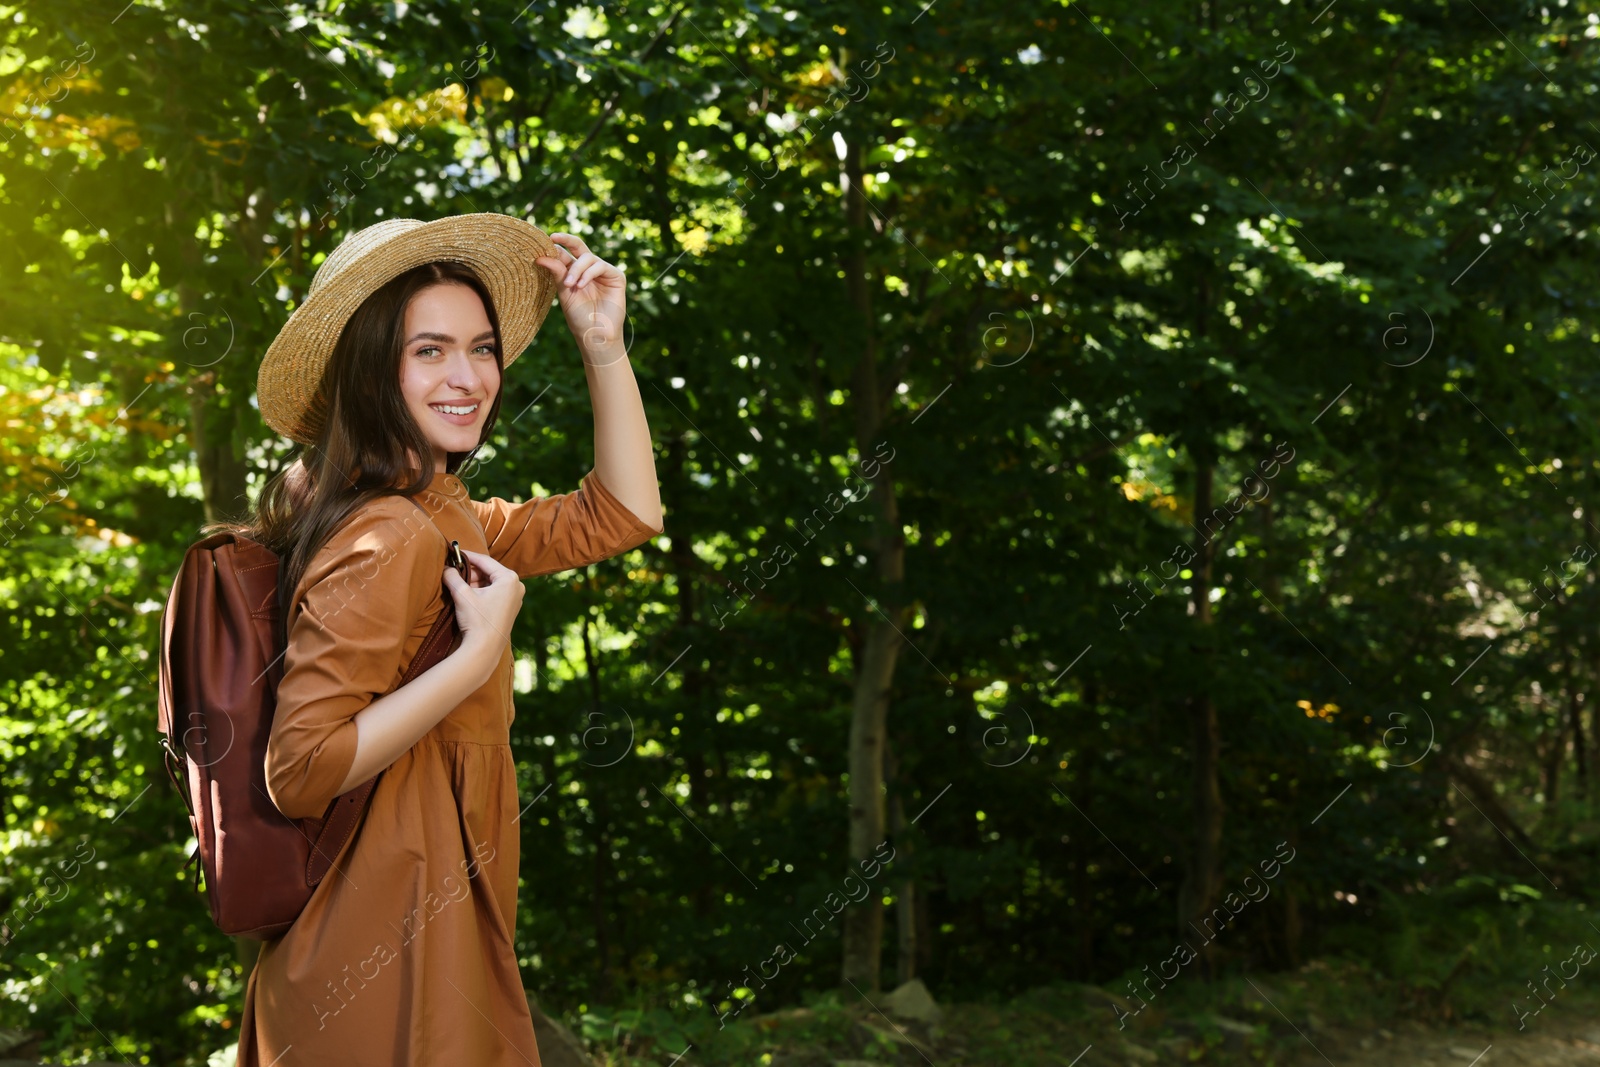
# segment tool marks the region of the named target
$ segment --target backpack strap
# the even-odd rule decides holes
[[[439,528],[433,518],[432,514],[411,496],[407,496],[406,499],[427,517],[430,526],[432,526],[444,542],[447,550],[449,546],[449,540]]]
[[[381,769],[376,775],[335,799],[325,814],[308,860],[306,872],[307,884],[314,887],[323,879],[359,823],[378,780],[383,775]],[[453,599],[446,588],[442,609],[412,659],[396,688],[405,685],[444,659],[458,647],[462,636],[457,620]],[[448,548],[448,541],[427,510],[408,496],[412,504],[422,511]]]

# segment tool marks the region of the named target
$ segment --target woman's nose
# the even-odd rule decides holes
[[[447,379],[449,385],[469,391],[474,391],[484,385],[484,380],[478,368],[465,353],[456,353],[452,358]]]

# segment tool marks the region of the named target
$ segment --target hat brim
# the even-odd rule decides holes
[[[549,311],[558,287],[552,274],[535,262],[539,256],[556,256],[557,246],[549,236],[530,222],[500,213],[475,213],[444,218],[402,229],[364,250],[322,284],[317,284],[291,315],[268,349],[258,372],[257,402],[264,421],[275,431],[304,445],[315,441],[327,412],[316,410],[317,395],[336,344],[351,315],[376,289],[409,269],[434,261],[456,261],[470,266],[484,282],[499,317],[503,366],[509,366],[530,345]]]

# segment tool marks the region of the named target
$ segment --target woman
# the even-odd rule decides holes
[[[290,930],[265,944],[247,983],[238,1058],[239,1065],[535,1065],[540,1061],[514,949],[521,809],[510,742],[513,659],[509,638],[523,595],[520,579],[597,562],[642,543],[663,527],[648,425],[623,343],[624,277],[572,235],[552,235],[507,215],[479,214],[434,221],[390,220],[349,235],[319,268],[309,292],[263,360],[257,398],[268,425],[308,446],[301,458],[264,489],[251,533],[280,554],[280,615],[287,643],[265,769],[272,802],[290,818],[321,817],[335,798],[381,772],[362,821]],[[595,419],[595,467],[576,492],[518,503],[471,500],[456,472],[489,436],[499,410],[502,371],[533,338],[556,291],[585,363]],[[457,650],[404,686],[396,687],[449,591],[464,635]],[[448,541],[459,540],[474,575],[470,584],[446,563]]]

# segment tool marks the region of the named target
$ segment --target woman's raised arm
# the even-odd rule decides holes
[[[623,326],[626,320],[626,280],[622,271],[591,253],[581,238],[563,232],[550,235],[557,244],[559,255],[536,260],[557,278],[562,309],[583,357],[594,414],[595,472],[606,488],[645,525],[658,534],[664,525],[650,432],[640,393],[625,347]]]

